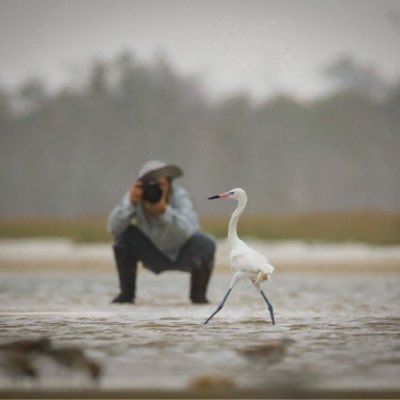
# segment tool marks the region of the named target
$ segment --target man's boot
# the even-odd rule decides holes
[[[213,260],[209,262],[198,267],[193,269],[191,273],[190,292],[190,298],[192,303],[199,304],[207,304],[208,302],[206,295],[207,288],[208,284],[214,265],[214,261]]]
[[[114,245],[113,247],[117,270],[118,272],[119,283],[121,291],[119,295],[113,299],[112,303],[134,303],[135,294],[136,280],[137,260],[130,255],[128,250],[120,246]]]

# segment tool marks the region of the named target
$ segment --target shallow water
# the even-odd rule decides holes
[[[400,274],[275,273],[272,280],[263,286],[275,310],[276,325],[272,326],[263,299],[249,284],[242,282],[232,293],[223,309],[206,325],[202,324],[222,298],[231,278],[231,273],[214,273],[209,290],[210,305],[192,306],[187,299],[189,275],[173,272],[155,276],[142,270],[139,273],[136,305],[110,305],[110,301],[116,293],[116,276],[112,273],[78,272],[0,272],[0,343],[23,338],[49,337],[58,345],[76,345],[82,347],[94,359],[102,363],[105,369],[100,387],[107,389],[184,389],[198,376],[219,376],[228,379],[235,387],[258,389],[284,386],[315,388],[400,389]],[[250,347],[283,338],[291,339],[285,354],[245,353]],[[65,374],[54,371],[45,366],[40,388],[66,386]],[[89,381],[79,376],[67,380],[69,388],[90,385]],[[15,387],[15,382],[0,377],[0,387]]]

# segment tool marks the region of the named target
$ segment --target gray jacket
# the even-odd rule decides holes
[[[114,208],[110,214],[108,220],[108,232],[115,238],[132,223],[139,227],[158,248],[171,259],[175,260],[182,246],[199,228],[198,216],[194,209],[192,202],[188,193],[183,187],[173,185],[168,205],[165,213],[158,217],[154,217],[145,213],[140,203],[134,206],[129,201],[129,190]]]

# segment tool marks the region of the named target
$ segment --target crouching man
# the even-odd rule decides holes
[[[207,288],[214,264],[215,242],[208,234],[200,231],[198,218],[188,193],[183,187],[176,185],[173,180],[183,175],[182,170],[177,166],[154,160],[146,162],[139,172],[137,180],[113,209],[108,220],[108,230],[114,238],[113,248],[119,281],[120,293],[114,298],[113,303],[133,303],[135,298],[137,264],[140,260],[145,267],[156,274],[170,270],[178,270],[190,273],[190,298],[193,303],[203,304],[208,302],[206,295]]]

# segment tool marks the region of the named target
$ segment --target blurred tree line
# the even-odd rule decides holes
[[[198,77],[178,75],[163,55],[148,63],[140,62],[131,52],[125,52],[110,60],[97,60],[91,64],[86,80],[79,85],[68,85],[52,93],[41,80],[29,80],[12,92],[0,87],[0,181],[1,193],[0,216],[33,215],[94,215],[108,213],[134,179],[142,163],[149,159],[158,158],[181,165],[186,171],[182,183],[190,190],[197,209],[203,214],[227,212],[225,206],[210,204],[205,200],[209,195],[238,186],[244,187],[249,193],[249,212],[254,214],[322,210],[374,209],[398,211],[400,206],[400,186],[397,179],[400,168],[400,87],[384,87],[375,70],[358,67],[351,58],[342,58],[329,65],[324,73],[339,85],[330,95],[310,101],[300,101],[288,95],[282,95],[256,103],[245,93],[236,93],[219,100],[209,98]]]

